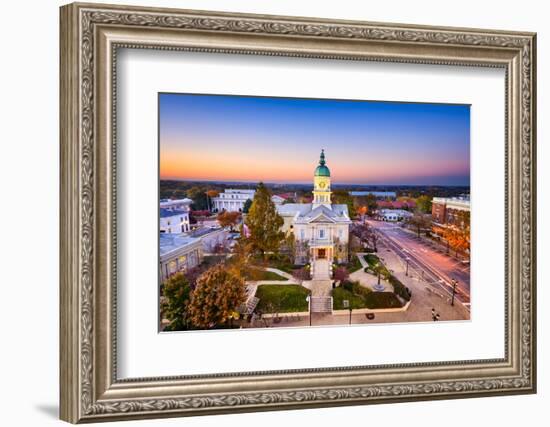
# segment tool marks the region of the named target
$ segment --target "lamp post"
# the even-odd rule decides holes
[[[452,279],[453,288],[452,289],[452,293],[451,306],[454,306],[454,303],[456,291],[456,287],[458,282],[454,279]]]
[[[378,285],[380,285],[380,263],[377,263],[376,266],[378,277]]]
[[[309,295],[306,298],[307,303],[308,302],[309,320],[309,326],[312,326],[311,302],[311,299]]]
[[[406,276],[408,277],[409,262],[410,258],[408,257],[406,257]]]

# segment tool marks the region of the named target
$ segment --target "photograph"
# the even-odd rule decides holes
[[[297,327],[470,320],[470,105],[392,101],[267,97],[210,94],[158,93],[159,183],[159,332],[204,330]]]

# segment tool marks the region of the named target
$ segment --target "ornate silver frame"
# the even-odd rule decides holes
[[[61,179],[60,228],[60,348],[61,418],[72,423],[113,420],[376,403],[536,392],[536,292],[535,81],[535,33],[526,33],[270,16],[89,4],[73,4],[61,7],[61,71],[60,90]],[[283,371],[168,378],[149,378],[120,381],[116,375],[116,265],[115,152],[116,52],[118,47],[142,48],[267,55],[501,67],[506,70],[506,198],[506,332],[504,359]]]

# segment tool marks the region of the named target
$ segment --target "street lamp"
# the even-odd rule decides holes
[[[406,275],[408,278],[408,274],[409,262],[410,258],[408,257],[404,258],[406,259]]]
[[[381,270],[380,266],[380,263],[377,263],[376,266],[377,271],[378,275],[378,285],[380,285],[380,274],[381,276],[380,272]]]
[[[309,326],[312,326],[312,320],[311,315],[312,317],[311,306],[311,299],[309,295],[306,298],[307,303],[308,302],[309,320]]]
[[[454,303],[456,291],[456,287],[458,282],[454,279],[452,279],[453,288],[452,289],[452,293],[451,306],[454,306]]]
[[[348,308],[349,312],[349,323],[351,326],[352,322],[352,307],[349,300],[343,300],[343,304],[344,308]]]

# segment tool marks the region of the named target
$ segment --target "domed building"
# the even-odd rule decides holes
[[[332,204],[331,197],[331,175],[330,170],[326,163],[324,149],[320,155],[319,163],[314,172],[313,181],[313,203],[296,203],[284,204],[276,206],[278,213],[284,220],[283,231],[294,234],[296,245],[296,264],[302,264],[311,263],[312,275],[314,279],[329,279],[332,274],[332,261],[347,262],[347,252],[349,237],[349,227],[351,222],[346,204]]]

